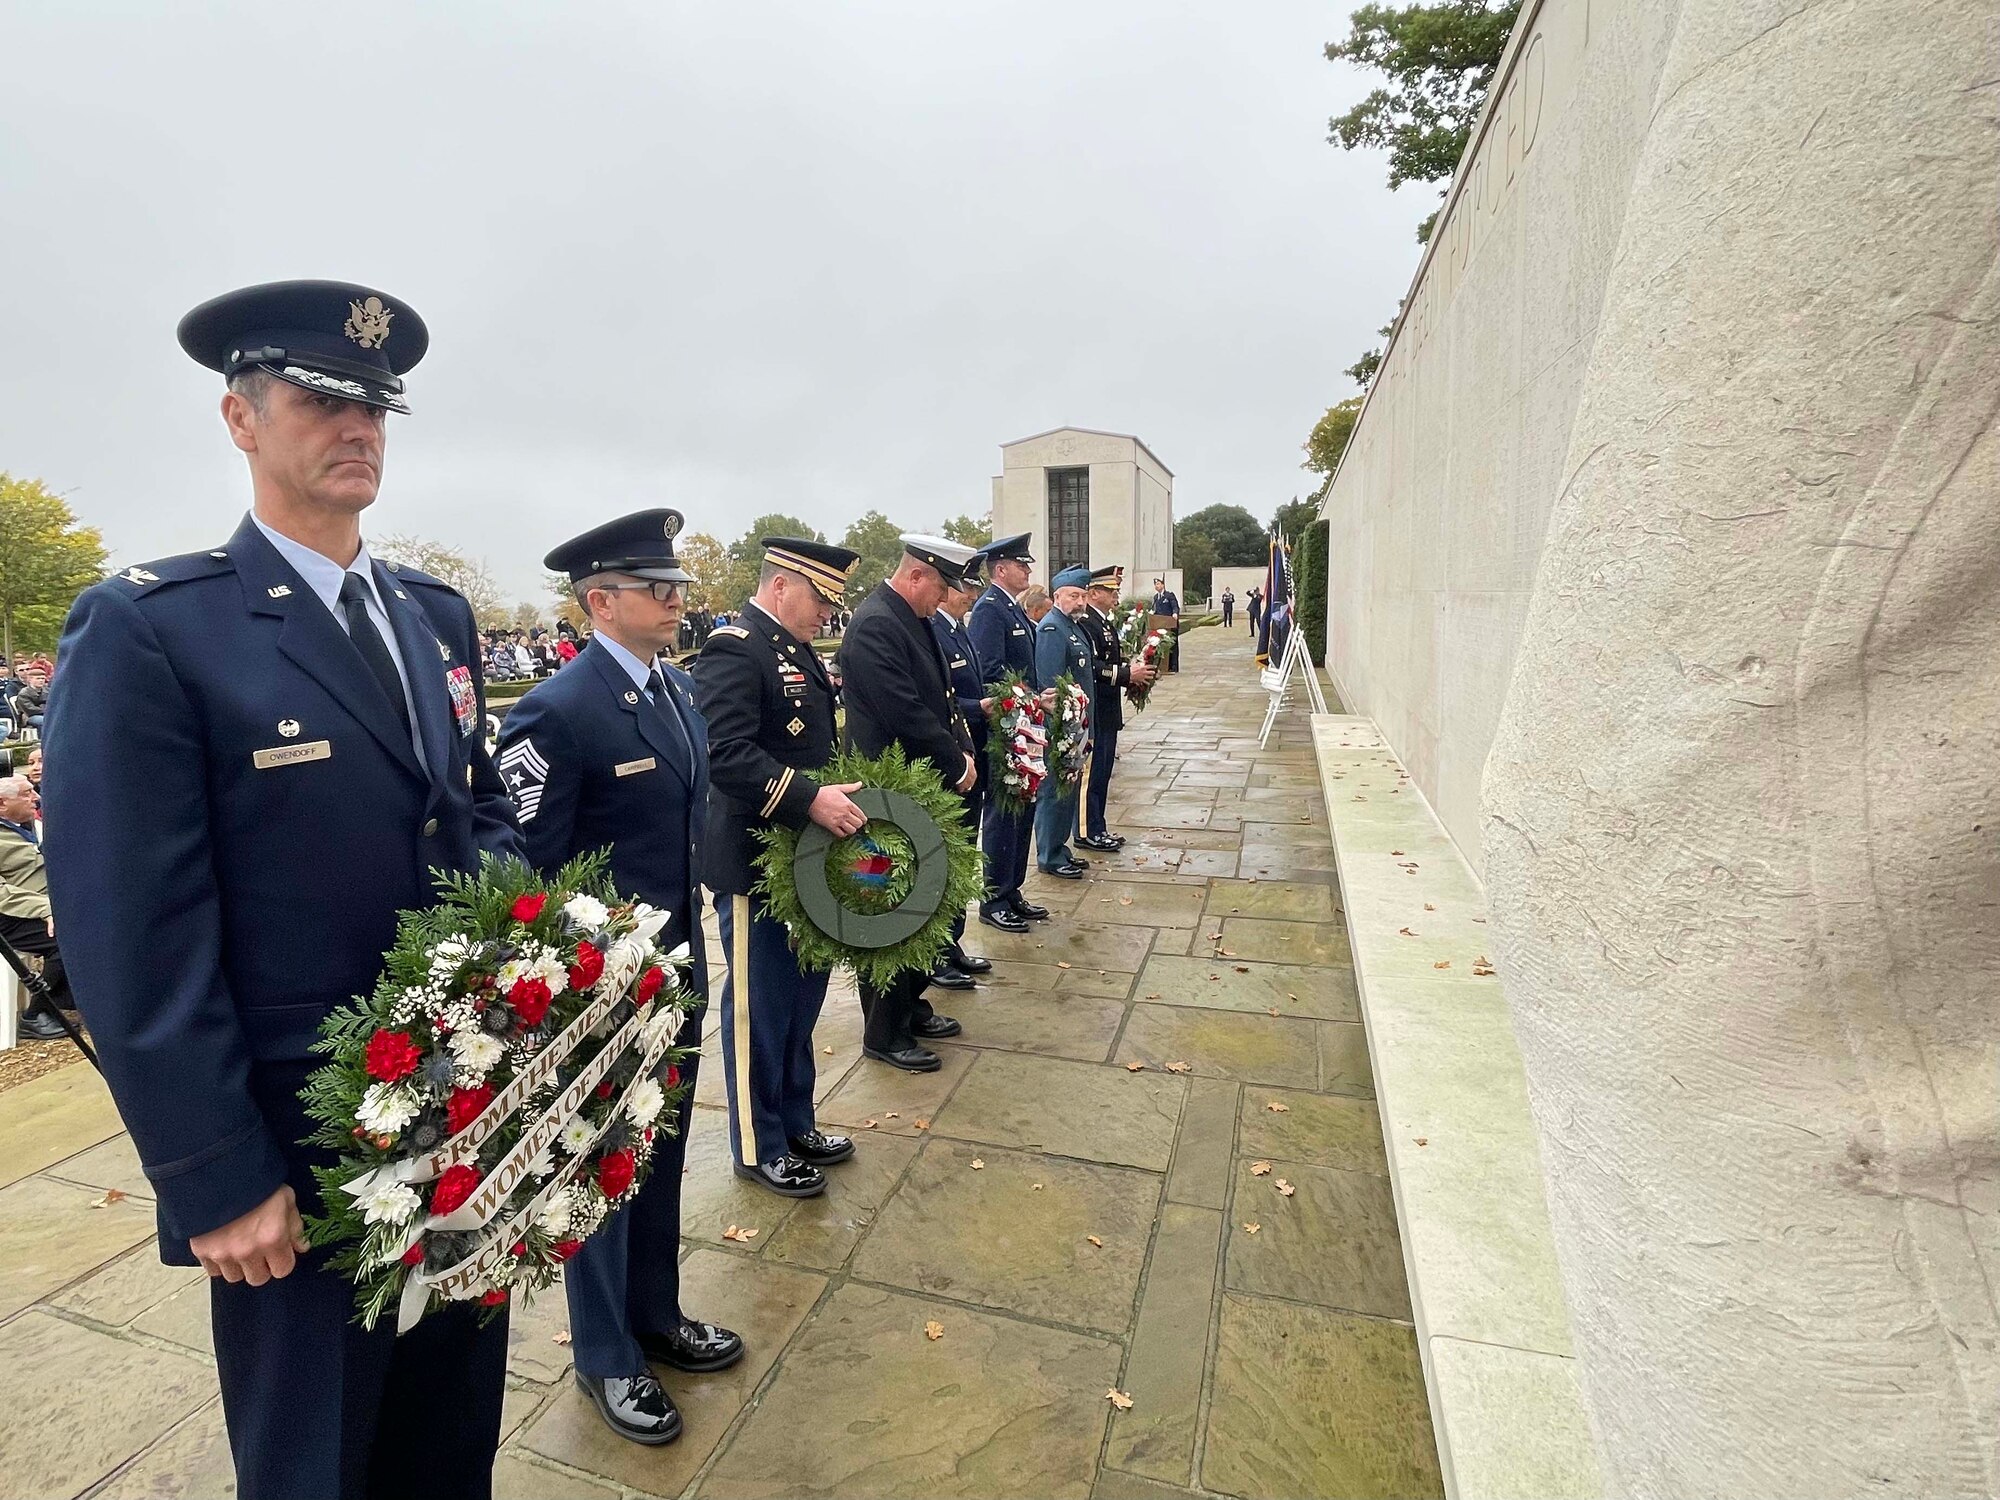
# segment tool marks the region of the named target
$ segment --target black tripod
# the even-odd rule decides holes
[[[56,1002],[52,992],[42,975],[31,968],[21,954],[4,936],[0,936],[0,957],[14,970],[33,1002],[44,1005],[89,1063],[101,1073],[102,1069],[95,1051],[69,1016]]]

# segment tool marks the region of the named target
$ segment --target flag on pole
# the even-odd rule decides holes
[[[1287,551],[1281,535],[1275,529],[1270,539],[1264,594],[1264,607],[1259,626],[1256,660],[1260,666],[1269,664],[1272,654],[1272,633],[1273,615],[1282,608],[1285,612],[1284,619],[1289,619],[1292,600]]]

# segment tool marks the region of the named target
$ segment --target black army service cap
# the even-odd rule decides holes
[[[552,549],[544,558],[545,568],[567,574],[572,583],[604,573],[621,573],[648,580],[692,582],[692,577],[678,565],[672,542],[684,525],[684,518],[676,509],[656,508],[633,513],[602,524]]]
[[[410,305],[366,286],[337,281],[295,280],[262,284],[227,293],[200,304],[181,319],[176,333],[182,348],[199,363],[229,377],[248,367],[259,367],[300,388],[407,414],[402,375],[421,360],[428,348],[428,329]]]
[[[1031,532],[992,541],[980,550],[990,565],[992,561],[1013,560],[1032,563],[1034,559],[1030,550]]]
[[[806,579],[826,602],[835,606],[843,605],[847,573],[859,559],[860,553],[836,545],[783,536],[767,536],[759,539],[764,551],[764,561],[798,574]]]

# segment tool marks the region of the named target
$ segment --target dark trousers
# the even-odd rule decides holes
[[[1085,794],[1085,832],[1095,838],[1107,833],[1105,812],[1107,797],[1114,766],[1119,727],[1100,719],[1106,724],[1096,732],[1088,767]]]
[[[1032,804],[1016,814],[1006,811],[994,800],[988,800],[982,812],[982,844],[985,862],[986,894],[982,907],[989,911],[1008,906],[1020,896],[1021,884],[1025,878],[1034,812]]]
[[[812,1037],[823,1007],[829,977],[826,972],[806,973],[798,967],[785,926],[770,917],[756,898],[741,894],[716,897],[722,947],[728,966],[721,999],[721,1034],[733,1157],[738,1165],[758,1165],[789,1153],[789,1139],[815,1129],[814,1092],[816,1077]]]
[[[1168,659],[1168,671],[1177,673],[1179,669],[1178,657],[1180,630],[1180,616],[1175,616],[1170,627],[1166,644]]]
[[[913,1025],[933,1014],[932,1007],[921,996],[929,975],[915,971],[906,971],[880,989],[864,981],[858,988],[864,1020],[864,1046],[873,1051],[890,1052],[905,1050],[915,1045]]]
[[[60,953],[55,939],[49,935],[44,918],[0,916],[0,935],[22,955],[41,959],[41,974],[56,1003],[65,1010],[74,1010],[75,1006]]]
[[[1222,622],[1226,629],[1233,624],[1233,617],[1234,609],[1233,602],[1224,602],[1222,612]]]
[[[678,1273],[683,1172],[700,1056],[702,1011],[689,1014],[674,1044],[692,1051],[678,1066],[686,1092],[676,1115],[676,1134],[657,1142],[648,1178],[636,1196],[605,1221],[564,1268],[575,1368],[580,1375],[602,1378],[633,1376],[648,1368],[635,1334],[668,1332],[681,1320]]]
[[[976,842],[980,838],[982,830],[982,816],[985,798],[988,763],[982,749],[975,757],[981,772],[973,790],[959,794],[963,809],[963,822]],[[951,945],[946,951],[946,958],[963,951],[960,944],[966,926],[967,914],[963,908],[955,913],[951,933]],[[989,893],[991,888],[989,875]]]
[[[347,1277],[326,1269],[324,1250],[303,1257],[292,1274],[259,1287],[211,1281],[211,1319],[223,1405],[241,1500],[426,1496],[488,1500],[499,1433],[508,1345],[508,1315],[504,1307],[482,1327],[478,1307],[457,1305],[434,1309],[410,1333],[397,1337],[393,1304],[372,1333],[355,1323],[355,1292]],[[297,1096],[312,1065],[304,1061],[254,1065],[250,1084],[276,1139],[300,1141],[310,1127]],[[318,1213],[319,1197],[310,1166],[332,1164],[330,1154],[299,1148],[286,1150],[288,1178],[304,1214]]]

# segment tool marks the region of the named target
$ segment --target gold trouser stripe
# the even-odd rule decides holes
[[[765,1159],[756,1138],[750,1078],[751,1060],[751,1029],[749,941],[752,916],[747,895],[732,895],[732,942],[730,955],[734,1057],[734,1084],[732,1103],[746,1165],[759,1165]]]
[[[760,811],[760,816],[769,817],[781,800],[794,778],[795,772],[794,768],[786,767],[766,803]]]

